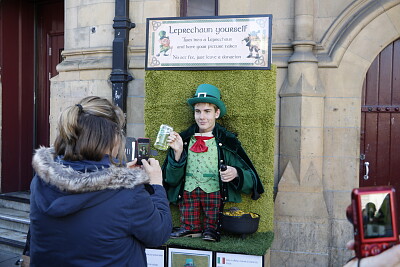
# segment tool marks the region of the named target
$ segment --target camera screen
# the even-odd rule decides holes
[[[149,143],[138,143],[138,158],[145,158],[149,156]]]
[[[374,238],[389,237],[393,236],[393,231],[391,209],[390,201],[391,201],[389,193],[377,193],[375,194],[369,194],[361,195],[361,200],[363,223],[364,234],[364,238]]]

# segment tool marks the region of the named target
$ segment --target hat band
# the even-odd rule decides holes
[[[218,98],[212,95],[208,95],[208,94],[204,92],[205,93],[198,93],[197,96],[195,95],[194,97],[199,97],[197,98],[204,97],[210,97],[218,99]]]

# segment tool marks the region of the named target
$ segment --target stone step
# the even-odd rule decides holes
[[[30,223],[29,218],[29,193],[25,192],[17,192],[13,193],[0,194],[0,250],[2,250],[14,253],[21,254],[25,246],[26,238]]]
[[[24,249],[27,235],[27,233],[12,230],[8,229],[0,228],[0,250],[2,250],[14,253],[22,254],[23,250]]]
[[[10,208],[27,212],[31,211],[30,210],[30,204],[29,206],[30,200],[29,201],[30,194],[27,192],[15,192],[11,193],[8,193],[0,194],[0,207]]]
[[[0,228],[8,229],[16,231],[24,232],[28,232],[30,222],[29,217],[29,213],[24,211],[22,211],[6,208],[0,208]]]
[[[8,229],[0,228],[0,249],[11,252],[16,253],[21,253],[22,255],[22,250],[23,252],[25,246],[26,238],[27,233],[12,230]]]

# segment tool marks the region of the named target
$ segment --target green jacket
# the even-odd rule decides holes
[[[213,130],[213,134],[216,139],[216,143],[218,148],[218,157],[220,164],[236,167],[239,177],[228,183],[223,183],[220,179],[220,187],[223,201],[241,203],[241,193],[252,194],[252,199],[257,200],[264,191],[264,188],[254,167],[236,136],[217,123]],[[188,148],[190,139],[198,130],[197,124],[194,124],[185,131],[180,134],[182,138],[184,146],[183,152],[179,162],[175,161],[173,149],[169,149],[166,159],[162,167],[163,173],[164,186],[166,190],[169,201],[173,203],[178,203],[182,197],[185,179]]]

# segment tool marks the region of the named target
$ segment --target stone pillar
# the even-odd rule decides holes
[[[294,0],[295,10],[295,34],[293,44],[294,52],[288,62],[288,73],[280,91],[280,161],[279,172],[280,178],[275,203],[275,238],[271,253],[271,266],[328,266],[329,259],[328,252],[329,222],[327,208],[324,200],[322,179],[323,153],[324,89],[319,79],[317,59],[312,51],[315,45],[313,40],[314,22],[313,0]]]

